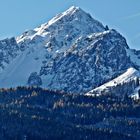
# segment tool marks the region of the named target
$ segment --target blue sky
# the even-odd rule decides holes
[[[46,22],[58,13],[65,11],[68,8],[73,5],[81,7],[84,10],[88,12],[95,18],[105,24],[109,25],[110,28],[115,28],[127,38],[128,43],[131,48],[135,48],[140,49],[140,0],[86,0],[0,0],[0,39],[7,38],[5,37],[17,36],[19,35],[23,32],[28,29],[32,29],[41,24]]]

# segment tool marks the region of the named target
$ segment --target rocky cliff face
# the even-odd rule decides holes
[[[18,45],[15,39],[16,38],[12,38],[8,39],[2,40],[0,42],[0,72],[2,72],[5,67],[16,57],[19,51],[20,50]]]
[[[46,76],[46,77],[51,74],[50,82],[49,87],[55,88],[54,87],[58,88],[63,87],[63,91],[64,90],[68,92],[83,92],[81,93],[88,91],[88,90],[98,86],[118,75],[124,72],[124,69],[125,70],[133,65],[131,62],[129,57],[128,57],[125,49],[128,48],[127,44],[125,40],[119,33],[114,30],[109,30],[102,33],[91,34],[87,36],[83,36],[76,40],[74,44],[71,46],[69,48],[66,52],[62,52],[57,55],[56,56],[56,57],[50,60],[49,63],[47,61],[41,69],[40,74]]]
[[[98,21],[92,18],[89,14],[85,12],[81,9],[77,7],[72,7],[61,14],[58,15],[48,22],[33,30],[26,31],[20,36],[15,39],[14,38],[0,41],[0,62],[1,66],[0,81],[0,87],[10,87],[31,85],[35,85],[45,87],[51,89],[63,90],[66,92],[81,93],[85,93],[103,84],[125,72],[128,68],[132,67],[139,68],[140,62],[139,51],[135,51],[130,49],[127,44],[125,38],[114,29],[109,29],[105,27]]]

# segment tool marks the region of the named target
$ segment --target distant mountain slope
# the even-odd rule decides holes
[[[124,94],[132,95],[133,91],[140,86],[139,80],[140,76],[140,72],[137,70],[133,68],[129,68],[127,71],[116,78],[96,88],[87,93],[86,95],[91,96],[95,94],[99,95],[109,93],[109,94],[112,93],[116,95],[123,96],[124,96]]]
[[[43,24],[39,27],[25,32],[20,36],[15,39],[14,38],[0,41],[5,43],[1,43],[0,46],[0,87],[8,87],[25,86],[32,85],[41,86],[50,89],[64,90],[65,92],[80,93],[86,93],[91,90],[96,88],[101,85],[115,78],[124,73],[127,69],[131,67],[139,69],[140,65],[140,55],[139,51],[131,50],[127,44],[126,39],[119,33],[115,30],[109,28],[98,21],[94,19],[87,13],[78,7],[73,6],[66,11],[56,16],[51,20],[47,23]]]
[[[127,54],[130,58],[131,60],[138,69],[140,69],[140,50],[130,49],[126,49]]]

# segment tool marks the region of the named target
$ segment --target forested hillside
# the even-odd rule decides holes
[[[127,95],[124,98],[124,99],[109,95],[97,97],[90,97],[82,95],[70,94],[66,94],[62,92],[45,90],[37,87],[19,87],[12,89],[0,89],[0,136],[1,140],[20,140],[49,140],[49,139],[53,140],[57,139],[66,140],[76,140],[74,139],[83,140],[102,140],[104,137],[104,140],[136,140],[140,139],[140,118],[140,100],[133,101],[132,99],[129,99]]]

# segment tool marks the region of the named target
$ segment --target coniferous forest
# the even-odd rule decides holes
[[[64,140],[103,140],[140,140],[140,100],[134,100],[130,99],[127,95],[123,98],[119,98],[112,95],[104,95],[97,97],[90,97],[82,95],[72,94],[67,94],[63,92],[46,90],[38,87],[16,87],[18,88],[4,89],[0,89],[0,136],[1,140]]]

